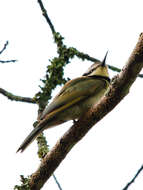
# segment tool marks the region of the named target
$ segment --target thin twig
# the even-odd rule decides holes
[[[38,2],[42,11],[42,13],[48,23],[53,34],[55,33],[55,29],[54,26],[51,21],[47,13],[47,11],[44,6],[42,1],[40,0],[38,0]]]
[[[143,78],[143,74],[139,74],[138,77]]]
[[[129,186],[133,183],[134,183],[135,179],[136,179],[143,169],[143,165],[142,165],[135,175],[132,180],[128,183],[127,184],[122,190],[127,190]]]
[[[22,102],[31,103],[35,104],[36,102],[33,98],[18,96],[13,94],[1,88],[0,89],[0,94],[2,94],[8,98],[8,99]]]
[[[120,72],[121,70],[121,69],[114,66],[108,65],[108,68],[112,70],[113,71]]]
[[[7,61],[0,60],[0,63],[5,63],[16,62],[18,60],[5,60]],[[4,46],[0,52],[1,55],[4,51],[4,49],[5,51],[8,45],[8,41],[6,41],[6,44],[5,42]]]
[[[112,70],[112,71],[119,72],[121,71],[121,69],[114,66],[108,65],[108,68]],[[143,78],[143,74],[138,74],[138,77]]]
[[[62,188],[57,179],[54,173],[53,176],[53,177],[58,186],[60,190],[62,190]]]
[[[1,55],[3,52],[6,48],[8,44],[8,41],[6,41],[6,44],[5,42],[4,46],[0,52]]]
[[[5,63],[16,62],[18,60],[8,60],[6,61],[0,60],[0,63]]]

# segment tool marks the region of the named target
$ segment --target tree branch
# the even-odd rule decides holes
[[[22,102],[31,103],[36,104],[36,102],[34,98],[24,97],[15,95],[1,88],[0,89],[0,94],[2,94],[8,98],[8,99]]]
[[[60,184],[55,175],[54,173],[53,175],[52,175],[59,189],[60,190],[62,190],[62,188]]]
[[[143,33],[142,33],[139,38],[138,42],[129,59],[127,63],[118,76],[115,77],[111,85],[108,93],[103,97],[99,103],[92,108],[72,126],[58,141],[54,147],[51,150],[44,158],[36,172],[31,176],[30,183],[31,190],[39,190],[49,178],[75,144],[84,137],[87,132],[100,120],[112,110],[129,92],[129,90],[131,86],[135,80],[138,74],[141,70],[143,66]]]
[[[4,49],[5,51],[8,45],[8,41],[6,41],[6,44],[5,42],[4,46],[0,52],[1,55],[4,51]]]
[[[136,179],[143,169],[143,165],[142,165],[135,175],[132,180],[128,183],[127,184],[122,190],[127,190],[132,183],[134,183],[135,179]]]
[[[5,42],[4,46],[0,52],[1,55],[6,49],[8,45],[8,41],[6,41],[6,44]],[[0,63],[5,63],[16,62],[18,60],[5,60],[7,61],[0,60]]]
[[[44,6],[42,1],[40,0],[38,0],[38,2],[40,6],[42,13],[50,27],[51,30],[53,34],[56,32],[54,26],[51,21],[47,13],[47,11]]]
[[[108,65],[108,68],[112,70],[112,71],[119,72],[121,71],[121,69],[114,66]],[[138,77],[143,78],[143,74],[138,74]]]
[[[0,63],[7,63],[16,62],[18,60],[9,60],[3,61],[5,60],[0,60]]]

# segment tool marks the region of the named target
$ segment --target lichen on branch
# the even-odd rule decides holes
[[[26,97],[19,96],[15,95],[10,92],[5,90],[6,89],[0,88],[0,94],[1,94],[7,97],[8,99],[21,102],[31,103],[36,104],[36,102],[34,98]]]

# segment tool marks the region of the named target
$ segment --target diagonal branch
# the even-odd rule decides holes
[[[59,189],[60,190],[62,190],[62,188],[60,184],[55,175],[54,173],[53,176],[53,177]]]
[[[4,46],[0,52],[1,55],[4,51],[4,49],[5,51],[8,45],[8,41],[6,41],[6,44],[5,42]]]
[[[143,165],[142,165],[135,175],[132,180],[128,183],[127,184],[122,190],[127,190],[132,183],[134,183],[134,182],[143,169]]]
[[[47,11],[44,6],[42,1],[40,0],[38,0],[38,2],[40,6],[42,13],[50,27],[51,30],[53,34],[56,32],[54,26],[51,21],[47,13]]]
[[[129,59],[127,63],[118,76],[115,77],[110,87],[108,94],[102,98],[100,102],[92,108],[81,118],[60,138],[56,144],[51,150],[45,157],[37,170],[31,177],[30,182],[30,186],[31,190],[39,190],[49,178],[52,174],[76,143],[83,138],[90,129],[116,106],[129,92],[129,90],[143,66],[143,33],[142,33],[139,38],[138,42]]]
[[[24,97],[15,95],[7,91],[2,88],[0,88],[0,94],[2,94],[8,98],[8,99],[22,102],[31,103],[36,104],[36,102],[34,98]]]

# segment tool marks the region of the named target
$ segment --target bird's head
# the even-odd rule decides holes
[[[96,75],[100,76],[109,77],[108,69],[106,63],[106,59],[108,52],[108,50],[102,62],[98,61],[99,62],[96,62],[92,65],[91,66],[83,75],[84,76],[92,76]]]

